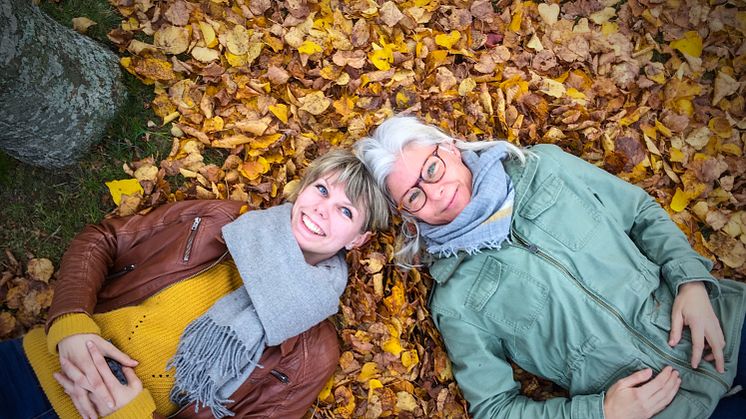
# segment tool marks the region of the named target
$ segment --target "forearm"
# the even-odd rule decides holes
[[[580,395],[570,398],[558,397],[543,401],[535,401],[524,396],[514,395],[498,395],[478,405],[470,405],[470,412],[475,419],[486,418],[519,419],[527,418],[544,419],[598,418],[603,418],[603,394],[587,395]]]

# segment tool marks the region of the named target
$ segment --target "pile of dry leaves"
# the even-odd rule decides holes
[[[247,201],[253,208],[275,205],[308,162],[331,147],[348,147],[392,114],[408,111],[466,140],[506,138],[517,144],[553,143],[629,181],[644,187],[666,208],[697,250],[714,261],[716,276],[746,279],[746,160],[743,155],[746,138],[746,105],[744,97],[746,5],[742,0],[576,0],[542,3],[514,0],[192,0],[113,0],[124,20],[108,37],[120,48],[122,67],[155,89],[152,109],[171,129],[174,147],[164,161],[149,159],[128,163],[124,169],[135,179],[112,185],[122,195],[116,213],[124,216],[172,200],[221,198]],[[404,272],[392,266],[393,233],[383,233],[369,247],[351,254],[351,279],[336,320],[344,346],[338,370],[320,397],[316,417],[465,417],[465,405],[452,376],[449,363],[425,307],[430,280],[425,272]],[[0,325],[13,313],[24,326],[26,317],[40,312],[25,308],[25,300],[49,298],[45,286],[5,276],[1,285],[6,307]],[[518,371],[525,393],[538,399],[557,394],[554,387]],[[205,163],[206,150],[219,155],[219,163]]]

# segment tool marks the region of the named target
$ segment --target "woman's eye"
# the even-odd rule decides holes
[[[323,185],[319,184],[315,185],[315,186],[320,193],[324,196],[326,196],[328,195],[328,191],[326,187]]]
[[[421,192],[419,188],[415,189],[413,188],[408,194],[405,199],[407,203],[411,204],[418,200],[420,196]]]
[[[425,179],[432,179],[438,170],[437,163],[434,162],[427,166]]]
[[[353,215],[352,216],[352,211],[346,207],[343,207],[341,210],[344,216],[349,217],[347,218],[352,219]]]

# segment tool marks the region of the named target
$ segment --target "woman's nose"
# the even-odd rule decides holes
[[[327,218],[329,211],[329,210],[326,205],[322,204],[319,204],[314,207],[314,212],[318,214],[319,216],[323,218]]]
[[[443,186],[440,181],[433,183],[427,183],[421,182],[420,187],[425,193],[428,199],[437,200],[441,199],[443,195],[444,190]]]

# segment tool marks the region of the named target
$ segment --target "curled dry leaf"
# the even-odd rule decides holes
[[[54,268],[52,263],[49,259],[43,258],[36,258],[29,260],[27,267],[28,274],[32,279],[46,283],[48,283],[54,272]]]

